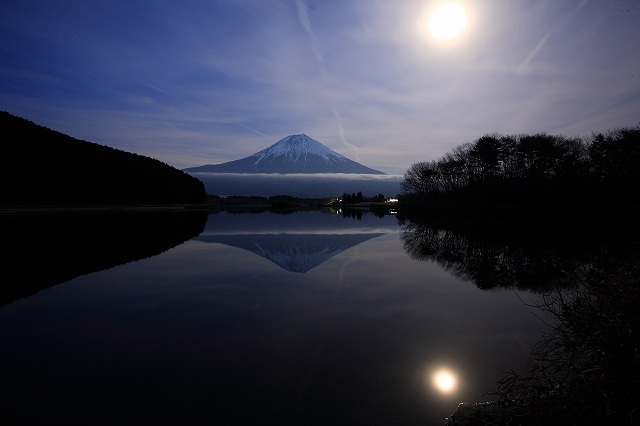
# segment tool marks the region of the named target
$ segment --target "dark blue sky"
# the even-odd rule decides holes
[[[509,133],[543,132],[579,136],[640,123],[640,3],[636,0],[493,0],[457,1],[464,9],[468,20],[461,36],[448,41],[440,41],[427,31],[429,15],[442,1],[332,0],[138,1],[58,1],[4,0],[0,6],[0,108],[75,137],[154,157],[180,168],[233,160],[256,152],[290,134],[304,133],[350,158],[385,172],[402,174],[412,162],[436,159],[456,146],[492,132]]]

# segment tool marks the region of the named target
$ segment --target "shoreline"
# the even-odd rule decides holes
[[[4,206],[0,207],[0,214],[27,214],[50,213],[94,213],[141,212],[176,211],[210,210],[216,206],[209,204],[177,204],[151,205],[142,204],[138,205],[84,205],[62,206],[47,205],[39,206]]]

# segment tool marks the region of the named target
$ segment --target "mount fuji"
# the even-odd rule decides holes
[[[327,173],[360,174],[369,174],[384,175],[385,173],[365,166],[347,158],[304,134],[290,135],[263,150],[244,158],[215,165],[206,165],[184,169],[185,172],[192,173],[206,172],[211,173],[236,173],[257,174],[266,173],[291,174],[295,173],[310,174]]]
[[[243,249],[263,257],[269,260],[285,270],[292,272],[304,273],[316,267],[342,252],[368,240],[383,235],[383,233],[345,234],[300,234],[283,233],[279,234],[265,234],[213,235],[197,236],[196,240],[208,243],[219,243]]]

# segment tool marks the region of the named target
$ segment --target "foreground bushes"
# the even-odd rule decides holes
[[[563,293],[547,294],[539,307],[552,317],[554,324],[551,330],[533,351],[530,370],[523,375],[512,372],[499,381],[495,394],[500,395],[497,404],[501,409],[493,413],[493,420],[503,424],[537,425],[542,424],[574,424],[623,425],[640,424],[640,323],[638,311],[640,304],[640,261],[611,274],[602,274],[572,294]]]

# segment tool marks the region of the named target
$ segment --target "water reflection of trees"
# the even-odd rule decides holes
[[[362,220],[363,216],[372,215],[378,218],[382,218],[388,215],[393,214],[393,209],[387,208],[356,207],[344,206],[338,207],[329,207],[325,209],[328,212],[341,215],[345,219],[351,218],[352,219]]]
[[[565,288],[583,282],[594,268],[610,269],[615,263],[627,257],[633,243],[633,233],[626,233],[623,240],[616,231],[575,226],[568,227],[550,222],[537,224],[471,223],[460,224],[435,222],[422,218],[403,221],[401,236],[405,251],[414,259],[424,261],[435,261],[456,277],[473,282],[481,289],[502,288],[512,288],[545,291],[552,288]]]
[[[0,227],[3,237],[2,244],[5,249],[5,276],[14,278],[0,289],[0,306],[6,304],[82,275],[157,255],[178,245],[202,232],[207,220],[207,211],[155,211],[123,213],[94,211],[90,212],[75,212],[31,214],[6,214],[1,217]]]

